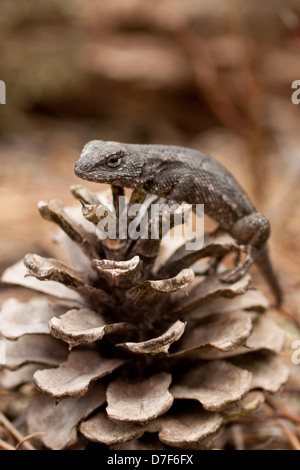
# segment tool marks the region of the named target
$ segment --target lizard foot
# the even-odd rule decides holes
[[[253,258],[252,254],[253,248],[249,246],[241,246],[241,251],[247,255],[241,263],[240,260],[241,252],[239,252],[235,260],[235,268],[224,271],[226,272],[221,273],[219,277],[222,282],[231,283],[237,282],[240,279],[247,274],[248,270],[253,263]]]
[[[217,269],[219,264],[219,260],[217,258],[213,258],[209,260],[207,264],[207,268],[204,272],[203,274],[209,276],[215,274],[215,273]]]
[[[221,282],[228,283],[235,283],[247,274],[247,269],[245,268],[241,265],[240,265],[235,268],[227,270],[219,275],[219,280],[220,278]]]
[[[207,265],[207,269],[205,274],[207,275],[211,275],[215,274],[218,268],[223,257],[223,256],[221,257],[212,258],[208,261]]]

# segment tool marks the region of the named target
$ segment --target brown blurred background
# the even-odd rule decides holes
[[[40,218],[36,206],[37,200],[55,198],[70,203],[69,186],[79,181],[73,176],[73,167],[84,144],[91,139],[116,140],[128,142],[174,144],[193,147],[208,152],[229,168],[252,197],[258,209],[270,218],[273,229],[271,243],[272,257],[288,298],[288,305],[299,318],[300,203],[300,107],[291,103],[291,83],[300,77],[300,0],[209,0],[150,0],[115,0],[111,1],[83,0],[3,0],[0,4],[0,79],[7,83],[7,105],[0,105],[0,271],[28,252],[50,253],[55,249],[50,242],[51,226]]]
[[[127,142],[175,144],[197,148],[209,153],[230,169],[252,198],[258,209],[269,217],[272,226],[271,249],[273,262],[286,294],[285,308],[280,312],[270,312],[287,332],[287,346],[283,356],[292,373],[288,384],[280,395],[281,404],[288,405],[288,417],[292,414],[300,437],[300,366],[291,363],[292,342],[300,336],[300,107],[291,103],[292,81],[300,79],[300,4],[299,0],[114,0],[0,0],[0,79],[5,81],[7,89],[7,104],[0,107],[0,272],[30,251],[45,255],[57,254],[58,249],[50,239],[55,227],[40,218],[36,205],[39,200],[59,198],[65,203],[73,202],[68,186],[80,182],[74,177],[73,168],[85,143],[91,139],[114,140]],[[14,408],[21,406],[19,400],[1,391],[0,411],[6,409],[6,401],[11,401]],[[0,302],[13,295],[30,296],[13,288],[9,289],[0,286]],[[254,284],[269,295],[268,288],[253,267]],[[20,416],[20,411],[10,411],[10,415]],[[290,447],[290,438],[280,447]],[[99,186],[89,183],[90,188],[99,190]]]

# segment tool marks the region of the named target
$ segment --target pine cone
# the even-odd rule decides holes
[[[32,298],[26,305],[13,298],[3,303],[0,315],[1,333],[6,345],[6,359],[3,364],[2,385],[9,389],[33,381],[38,391],[33,398],[27,414],[28,433],[45,432],[40,438],[41,446],[52,449],[65,449],[75,445],[84,448],[92,442],[116,449],[162,449],[166,447],[181,449],[199,449],[211,447],[224,429],[259,407],[264,402],[264,391],[276,393],[287,379],[288,373],[278,356],[284,344],[284,333],[267,315],[268,302],[262,293],[250,287],[251,279],[249,274],[234,284],[223,284],[217,277],[222,265],[212,274],[203,258],[219,259],[229,253],[240,251],[235,241],[227,233],[205,234],[203,248],[186,252],[184,245],[174,247],[174,241],[164,240],[160,214],[159,239],[98,239],[96,228],[104,216],[120,219],[117,202],[123,190],[112,187],[114,212],[106,206],[103,196],[92,194],[81,186],[72,187],[73,195],[82,202],[82,207],[64,208],[58,201],[40,202],[39,208],[41,215],[61,227],[55,239],[66,246],[72,267],[60,261],[30,254],[21,262],[6,270],[2,278],[5,283],[24,286],[47,295]],[[128,207],[137,202],[150,206],[153,199],[135,190],[131,196]],[[154,223],[147,211],[141,220],[146,220],[149,234]]]

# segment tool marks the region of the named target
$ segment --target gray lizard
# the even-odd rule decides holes
[[[132,188],[138,188],[150,193],[166,198],[169,204],[185,202],[189,204],[204,204],[205,213],[217,222],[220,228],[230,233],[244,249],[245,257],[236,267],[227,271],[221,275],[221,280],[225,282],[235,282],[245,275],[251,265],[256,262],[270,285],[276,298],[277,306],[282,303],[282,292],[271,264],[266,243],[270,233],[270,224],[267,218],[262,214],[257,212],[249,198],[230,172],[214,159],[206,154],[192,149],[182,147],[165,145],[141,145],[95,140],[86,144],[75,167],[75,174],[79,177],[93,182],[108,183],[118,186]]]

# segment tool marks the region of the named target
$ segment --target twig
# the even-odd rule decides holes
[[[0,421],[10,432],[19,442],[25,439],[24,438],[24,437],[0,411]],[[28,450],[37,450],[28,442],[24,442],[24,448],[26,448]]]
[[[292,312],[285,307],[283,306],[282,305],[279,309],[280,312],[284,314],[284,315],[290,319],[300,328],[300,321],[293,312]]]
[[[262,443],[255,446],[250,449],[251,450],[263,450],[274,441],[274,437],[272,436],[267,439],[267,440]]]
[[[226,93],[219,86],[219,78],[216,66],[205,42],[196,34],[192,32],[186,24],[182,21],[174,31],[175,36],[180,43],[184,48],[190,62],[196,85],[201,93],[201,98],[204,98],[214,113],[225,127],[230,129],[242,138],[246,138],[248,133],[248,123],[232,102]]]
[[[244,440],[241,426],[237,424],[236,424],[231,427],[231,428],[232,435],[234,442],[236,450],[245,450]]]
[[[280,419],[277,419],[276,421],[281,428],[292,446],[294,450],[300,450],[300,443],[296,435],[288,428],[284,425]]]
[[[14,447],[6,442],[4,440],[0,439],[0,448],[4,449],[5,450],[15,450],[15,447]]]
[[[47,433],[43,432],[36,432],[24,437],[24,439],[23,440],[19,442],[15,448],[15,450],[17,450],[27,441],[31,439],[36,437],[45,435]]]
[[[300,424],[300,417],[294,415],[291,411],[286,408],[286,406],[281,403],[279,403],[272,398],[267,394],[265,395],[266,399],[266,403],[275,411],[277,416],[288,420],[295,424]]]
[[[5,427],[1,425],[0,428],[0,433],[2,438],[5,437],[9,439],[13,438],[12,437],[11,434]]]

